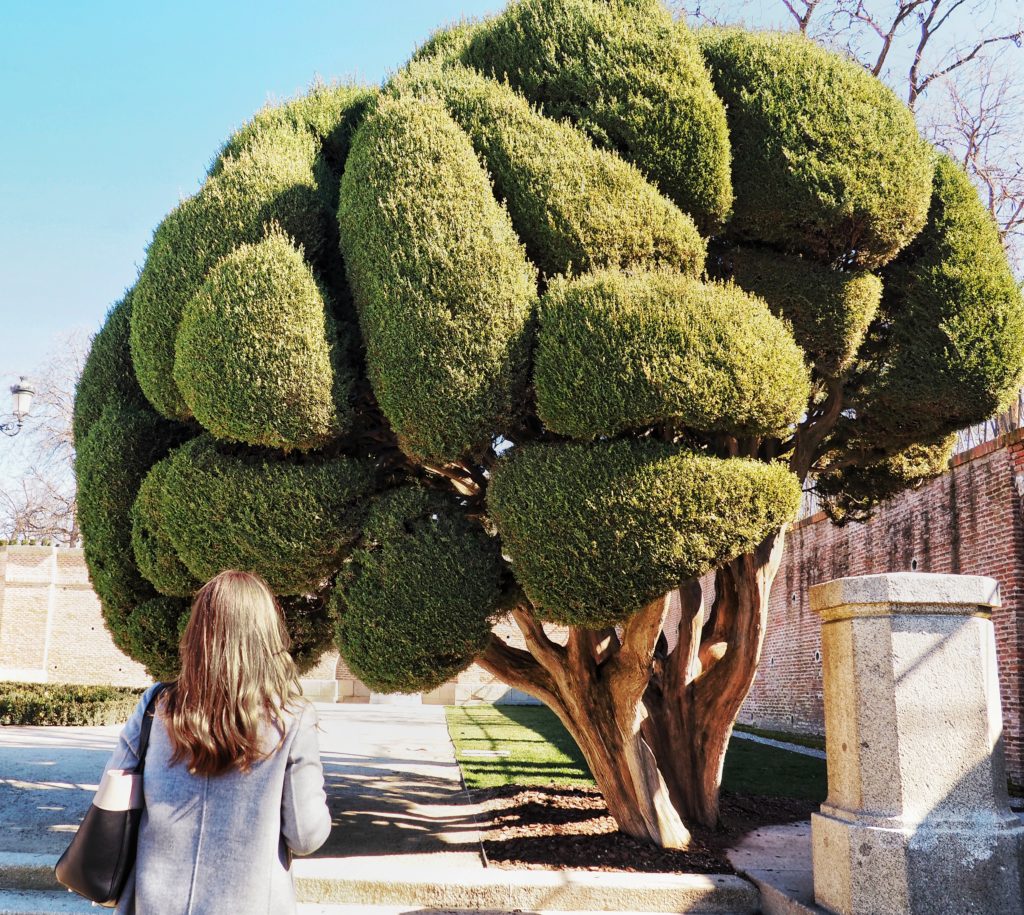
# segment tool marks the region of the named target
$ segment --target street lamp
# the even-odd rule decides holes
[[[11,386],[10,390],[12,395],[14,420],[6,423],[0,423],[0,431],[9,436],[13,436],[19,433],[23,425],[24,418],[29,414],[32,399],[35,393],[35,389],[23,375],[17,383]]]

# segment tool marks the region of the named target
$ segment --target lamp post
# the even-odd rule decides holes
[[[17,435],[21,430],[25,416],[29,414],[32,399],[35,393],[35,389],[23,375],[17,383],[10,387],[13,404],[12,412],[14,419],[5,423],[0,423],[0,431],[9,436]]]

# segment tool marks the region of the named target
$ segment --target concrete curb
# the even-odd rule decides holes
[[[735,729],[732,736],[764,745],[807,756],[820,759],[826,759],[826,751],[764,737]]]
[[[643,912],[691,913],[695,915],[753,915],[759,910],[760,898],[756,887],[738,876],[613,873],[604,872],[479,869],[431,866],[430,861],[402,862],[397,855],[374,858],[328,858],[295,860],[293,867],[299,903],[326,905],[339,904],[371,906],[391,905],[484,910]],[[0,890],[53,890],[56,886],[53,876],[54,856],[1,853],[0,858]]]
[[[317,859],[295,862],[295,878],[300,901],[363,903],[368,904],[398,903],[439,907],[573,911],[583,910],[612,911],[624,910],[735,915],[758,912],[760,898],[753,884],[732,875],[690,875],[494,869],[440,871],[430,866],[397,866],[393,859],[349,859]]]
[[[59,856],[45,854],[17,853],[0,853],[0,889],[33,890],[52,890],[60,887],[54,875],[54,868]]]

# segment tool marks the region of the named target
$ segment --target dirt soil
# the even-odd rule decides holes
[[[722,825],[718,831],[695,830],[691,849],[684,851],[661,849],[619,832],[596,788],[549,786],[507,786],[470,791],[471,797],[481,808],[480,830],[484,850],[490,866],[502,868],[554,869],[675,873],[734,873],[723,852],[740,835],[760,826],[806,819],[818,805],[810,801],[785,798],[722,794]]]

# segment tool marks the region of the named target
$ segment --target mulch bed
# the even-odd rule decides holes
[[[481,806],[480,828],[484,851],[491,866],[505,868],[552,869],[673,873],[734,873],[722,851],[738,836],[759,826],[807,819],[818,804],[787,798],[722,794],[722,825],[719,830],[695,832],[692,846],[687,852],[658,848],[619,832],[596,788],[549,786],[505,786],[471,791],[472,800]]]

